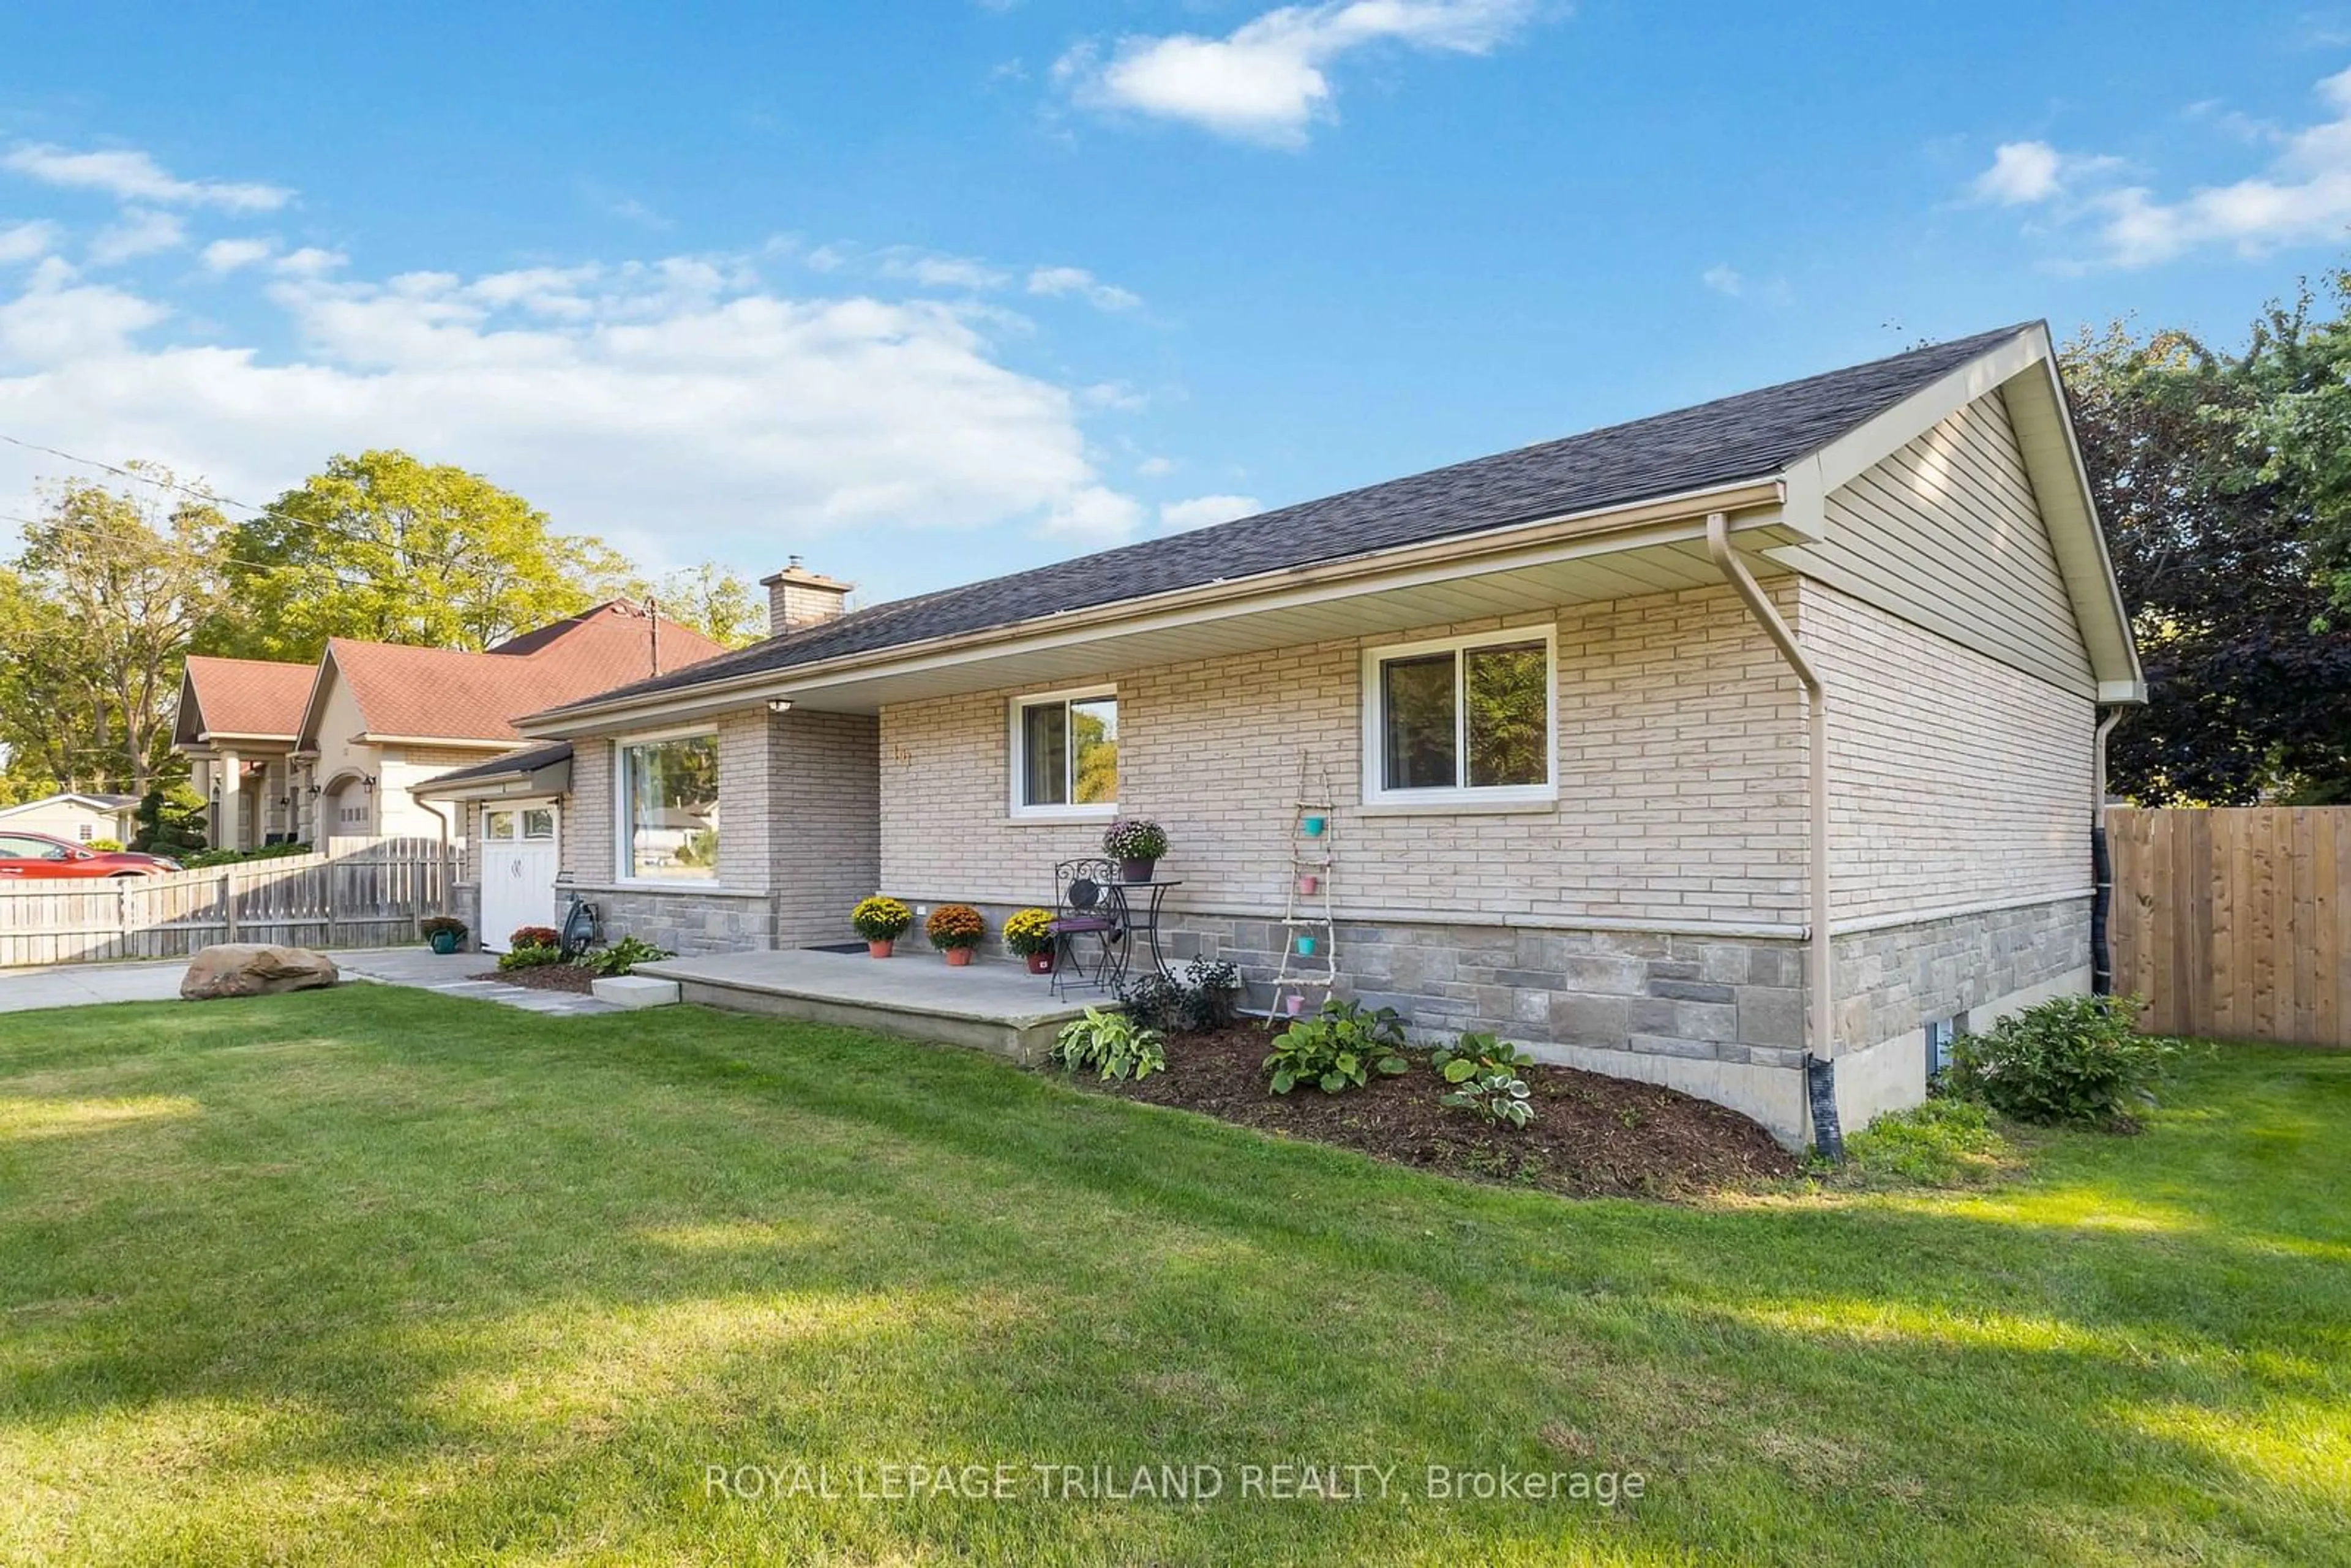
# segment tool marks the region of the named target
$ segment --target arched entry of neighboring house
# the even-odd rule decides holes
[[[355,771],[343,771],[327,782],[318,799],[318,810],[312,841],[314,847],[324,850],[329,841],[338,838],[371,836],[373,797],[364,776]]]
[[[505,952],[512,931],[526,925],[557,925],[556,880],[559,867],[559,810],[554,799],[486,803],[482,808],[478,853],[481,913],[480,944],[487,951]]]

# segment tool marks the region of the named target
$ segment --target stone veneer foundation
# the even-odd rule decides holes
[[[1803,944],[1797,939],[1342,919],[1336,929],[1343,997],[1398,1009],[1415,1040],[1430,1043],[1468,1030],[1492,1033],[1524,1046],[1537,1059],[1665,1085],[1717,1101],[1752,1117],[1791,1145],[1805,1141]],[[2009,1006],[2087,987],[2089,904],[2085,895],[1846,934],[1835,938],[1841,1115],[1848,1128],[1917,1098],[1926,1075],[1925,1025],[1954,1017],[1980,1029]],[[1165,949],[1175,966],[1198,954],[1238,966],[1253,1008],[1268,1005],[1283,930],[1278,919],[1170,910]],[[979,904],[995,932],[1016,905]]]

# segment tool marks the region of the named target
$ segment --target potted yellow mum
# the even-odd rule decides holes
[[[851,922],[857,934],[867,941],[870,957],[887,958],[892,956],[894,940],[911,927],[914,918],[910,908],[897,899],[877,894],[862,901],[852,911]]]

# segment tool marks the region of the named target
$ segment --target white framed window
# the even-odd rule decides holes
[[[1457,806],[1538,804],[1556,800],[1556,664],[1554,627],[1543,625],[1367,649],[1363,658],[1364,800],[1366,804]]]
[[[553,807],[531,807],[523,809],[520,814],[522,838],[527,841],[552,841],[556,836],[555,825],[556,814]]]
[[[498,841],[512,841],[516,836],[517,814],[509,810],[485,809],[483,819],[483,834],[486,839]]]
[[[1115,688],[1104,686],[1031,695],[1014,700],[1010,707],[1010,812],[1015,819],[1040,821],[1112,820],[1117,811],[1120,729]]]
[[[92,825],[85,822],[78,825],[77,834],[79,841],[85,843],[93,841],[95,835]]]
[[[615,749],[617,870],[622,880],[667,883],[716,880],[719,838],[719,771],[716,733],[703,731],[618,743]],[[528,837],[530,825],[527,813],[521,825]]]

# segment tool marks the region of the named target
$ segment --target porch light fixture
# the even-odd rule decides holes
[[[780,715],[790,712],[795,705],[793,699],[778,697],[769,700],[767,706],[769,713]]]
[[[374,776],[362,776],[360,780],[364,791],[371,795],[376,786],[377,780]]]

